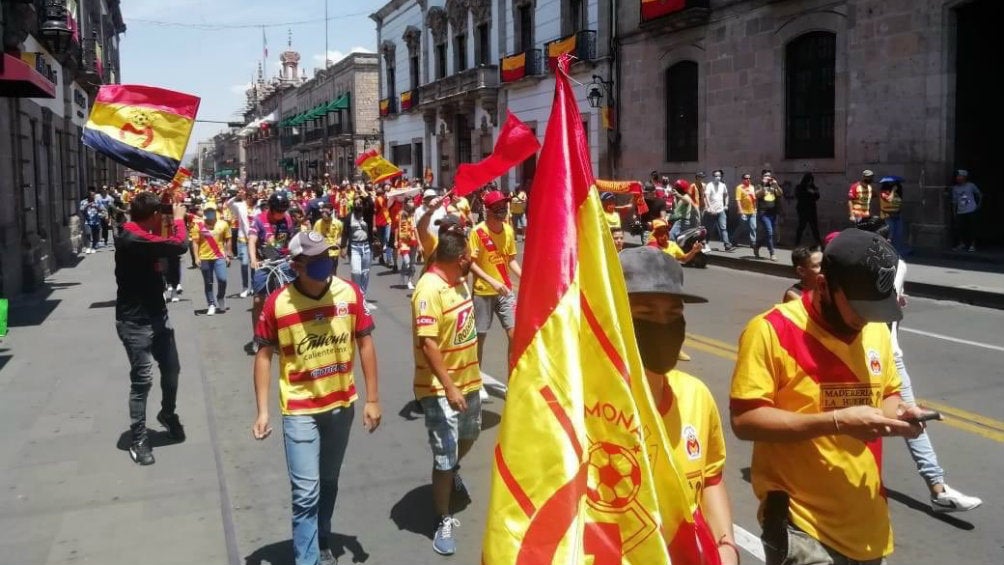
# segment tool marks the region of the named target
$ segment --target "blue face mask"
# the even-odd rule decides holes
[[[332,274],[334,266],[334,260],[327,256],[326,258],[318,259],[312,261],[305,266],[305,274],[310,278],[317,281],[326,281]]]

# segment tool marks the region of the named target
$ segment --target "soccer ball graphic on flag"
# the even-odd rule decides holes
[[[597,442],[591,446],[588,456],[587,498],[590,504],[600,510],[617,510],[625,508],[633,502],[640,488],[641,482],[641,470],[635,457],[629,450],[621,446],[606,442]]]

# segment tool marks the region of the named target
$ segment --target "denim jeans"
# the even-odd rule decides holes
[[[376,228],[381,244],[384,263],[389,266],[392,265],[393,257],[393,248],[391,245],[391,225],[388,225],[382,226],[377,226]]]
[[[706,213],[707,220],[706,221],[709,227],[717,227],[719,237],[727,248],[732,246],[730,240],[727,225],[727,214],[724,210],[718,213]]]
[[[889,229],[889,240],[896,250],[902,255],[905,250],[903,239],[904,224],[901,216],[897,214],[897,215],[886,216],[885,221]]]
[[[171,414],[175,412],[180,364],[173,328],[166,313],[145,321],[116,321],[117,332],[124,347],[130,364],[130,380],[129,409],[133,438],[138,440],[146,436],[146,405],[153,378],[153,361],[158,363],[161,377],[160,382],[162,394],[162,411]]]
[[[354,406],[311,415],[283,415],[284,445],[291,488],[293,545],[296,565],[316,565],[319,559],[319,550],[321,546],[327,547],[327,540],[331,531],[331,521],[337,496],[339,475],[344,458],[354,417]]]
[[[403,252],[399,252],[400,266],[400,275],[403,283],[410,281],[414,274],[415,268],[415,257],[417,253],[417,247],[412,247],[407,253]]]
[[[675,242],[677,238],[681,232],[692,227],[692,222],[688,219],[682,219],[673,223],[672,227],[671,227],[669,236],[671,240]]]
[[[939,465],[937,457],[926,430],[915,439],[906,439],[907,446],[920,474],[929,486],[944,483],[944,471]],[[895,355],[894,359],[901,382],[900,395],[904,403],[911,405],[916,403],[912,388],[911,380],[906,368],[902,355]]]
[[[777,218],[775,213],[759,212],[758,217],[759,221],[764,225],[764,237],[766,245],[770,254],[774,255],[775,250],[774,243],[774,234]],[[755,247],[759,247],[759,244],[755,244]]]
[[[757,214],[741,214],[740,217],[741,220],[740,227],[745,226],[748,234],[751,247],[756,247],[757,243]],[[738,237],[739,231],[737,228],[737,232],[734,238],[738,242]]]
[[[227,267],[226,260],[222,259],[217,259],[213,260],[201,260],[200,267],[204,282],[204,289],[207,302],[207,305],[219,306],[219,302],[225,298],[227,285]],[[213,292],[214,288],[214,275],[218,286],[215,296]]]
[[[248,246],[246,242],[236,242],[236,256],[240,262],[240,266],[242,286],[243,290],[249,288],[249,279],[250,275]]]
[[[369,276],[372,258],[371,245],[367,242],[352,242],[350,245],[350,252],[351,276],[352,280],[360,289],[365,297],[368,288]]]

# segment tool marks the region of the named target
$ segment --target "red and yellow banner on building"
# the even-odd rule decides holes
[[[412,91],[401,92],[400,99],[400,108],[402,112],[407,111],[411,109],[413,105],[413,95]]]
[[[106,85],[100,87],[82,135],[83,144],[132,169],[166,181],[172,179],[178,170],[189,140],[201,98],[187,94],[154,87],[137,85]]]
[[[364,173],[368,176],[371,182],[377,183],[392,179],[402,175],[403,171],[384,158],[377,149],[371,149],[359,155],[356,161],[356,165]]]
[[[379,100],[379,113],[381,117],[387,117],[390,113],[390,98],[386,99]]]
[[[524,52],[519,54],[503,58],[501,64],[501,82],[512,82],[526,77],[526,53]]]
[[[661,17],[682,10],[686,7],[686,0],[641,0],[641,20],[646,21]]]
[[[652,400],[637,347],[623,275],[594,184],[581,117],[567,74],[570,56],[559,59],[554,101],[530,198],[530,208],[548,211],[549,222],[531,223],[527,232],[524,268],[513,339],[509,388],[494,458],[492,484],[482,561],[483,565],[578,565],[582,564],[695,565],[718,562],[717,548],[706,528],[697,527],[692,493],[674,463],[665,429]]]
[[[556,70],[558,59],[563,55],[568,54],[575,55],[577,44],[577,35],[571,35],[571,36],[557,40],[547,44],[548,67],[552,72]]]

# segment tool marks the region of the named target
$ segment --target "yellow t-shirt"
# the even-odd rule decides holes
[[[375,325],[364,305],[361,292],[355,284],[332,276],[328,290],[319,298],[309,297],[299,292],[293,283],[272,294],[266,301],[255,329],[255,338],[258,342],[275,346],[279,355],[280,371],[280,404],[283,415],[315,414],[351,405],[357,398],[353,369],[356,340],[371,334]]]
[[[726,449],[719,411],[712,395],[706,385],[697,378],[678,370],[672,370],[667,374],[664,382],[668,389],[664,391],[658,410],[662,416],[678,468],[685,475],[696,501],[700,506],[704,488],[721,482],[726,458]]]
[[[615,227],[621,227],[621,218],[619,213],[615,210],[611,212],[603,212],[605,218],[607,223],[608,227],[612,228]]]
[[[216,220],[212,228],[208,227],[202,219],[195,219],[190,229],[190,240],[197,245],[198,256],[199,260],[211,261],[217,259],[225,259],[228,253],[231,231],[228,223],[220,219]]]
[[[414,342],[415,372],[413,385],[415,397],[419,399],[431,396],[445,396],[445,390],[433,373],[420,346],[419,337],[435,337],[450,378],[463,394],[479,390],[482,384],[477,356],[477,339],[472,298],[465,280],[451,286],[434,266],[420,277],[411,299]]]
[[[469,238],[472,260],[488,275],[512,289],[511,273],[509,271],[509,263],[517,254],[514,231],[510,223],[504,223],[502,232],[497,233],[488,228],[487,224],[482,222],[471,231]],[[490,296],[498,294],[488,283],[484,278],[474,276],[474,294],[482,296]]]
[[[669,240],[666,247],[659,246],[654,237],[650,235],[647,244],[658,249],[680,261],[684,258],[686,254],[678,244],[671,240]]]
[[[521,191],[514,194],[510,202],[510,213],[516,215],[525,214],[527,202],[527,194]]]
[[[747,186],[740,184],[735,188],[735,200],[737,203],[740,214],[749,215],[756,213],[756,205],[755,186],[751,185]]]
[[[781,304],[749,321],[740,339],[738,357],[732,380],[730,406],[734,413],[766,405],[801,414],[814,414],[855,405],[879,407],[884,398],[899,394],[901,383],[894,363],[889,329],[882,323],[869,323],[857,335],[840,337],[830,333],[811,302],[811,293],[806,293],[801,300]],[[875,560],[893,552],[893,536],[881,478],[881,438],[867,443],[842,433],[794,442],[754,442],[751,473],[754,492],[762,504],[769,491],[780,490],[789,494],[791,523],[818,540],[854,560]]]
[[[470,219],[471,215],[471,207],[469,202],[466,197],[461,196],[456,198],[453,203],[457,210],[465,221]]]
[[[333,257],[337,257],[339,253],[338,247],[340,246],[343,227],[342,221],[333,218],[329,219],[320,218],[313,226],[313,231],[319,233],[325,237],[326,242],[333,247],[329,251],[329,256]]]

